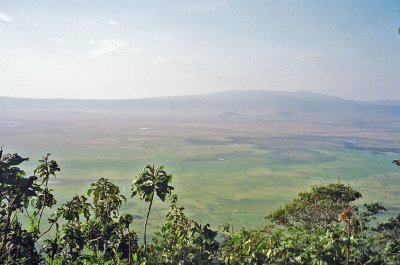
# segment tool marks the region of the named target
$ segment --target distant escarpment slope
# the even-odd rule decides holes
[[[323,123],[328,122],[350,122],[354,124],[373,126],[387,125],[397,121],[400,115],[400,102],[363,102],[350,100],[309,92],[287,92],[252,90],[250,91],[228,91],[202,95],[164,97],[121,100],[51,99],[33,99],[0,97],[0,110],[59,111],[131,111],[164,115],[171,113],[212,115],[221,119],[248,118],[302,121],[302,120],[319,122]]]

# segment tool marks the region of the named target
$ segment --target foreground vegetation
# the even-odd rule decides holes
[[[4,154],[1,148],[0,153],[0,264],[7,264],[400,264],[400,216],[383,221],[376,219],[385,209],[380,203],[373,203],[360,205],[356,202],[363,195],[354,189],[339,182],[331,184],[312,187],[310,191],[301,193],[289,203],[266,216],[265,222],[254,228],[242,228],[235,232],[229,224],[221,225],[218,231],[214,231],[209,224],[202,224],[187,217],[183,207],[178,204],[178,197],[173,193],[172,176],[166,173],[163,167],[148,166],[132,180],[131,197],[139,196],[149,206],[144,223],[143,243],[133,226],[133,213],[124,213],[119,209],[128,199],[120,193],[119,187],[105,178],[101,178],[90,186],[86,195],[77,195],[68,201],[60,205],[45,223],[43,213],[56,205],[56,199],[49,185],[50,180],[60,169],[56,161],[50,159],[49,154],[41,158],[33,176],[27,176],[20,167],[21,163],[28,160],[16,154]],[[151,242],[147,240],[147,227],[154,199],[170,202],[170,209],[165,218],[165,222],[158,227]]]

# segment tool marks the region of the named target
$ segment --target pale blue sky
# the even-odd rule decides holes
[[[362,100],[400,99],[400,36],[397,32],[400,22],[400,1],[379,0],[341,1],[317,0],[313,1],[253,0],[195,0],[89,1],[30,1],[0,0],[0,96],[47,98],[136,98],[156,96],[191,94],[201,94],[224,90],[237,90],[256,89],[293,91],[304,90]]]

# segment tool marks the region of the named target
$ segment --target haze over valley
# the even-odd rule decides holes
[[[62,170],[52,183],[61,201],[86,190],[90,183],[100,177],[107,177],[121,185],[124,193],[128,195],[132,178],[148,163],[162,164],[174,177],[175,188],[187,210],[188,214],[200,220],[220,224],[229,222],[236,226],[253,225],[259,222],[268,211],[287,202],[299,192],[306,189],[311,185],[341,181],[358,188],[368,199],[382,202],[390,209],[389,214],[400,213],[400,171],[390,162],[400,156],[400,104],[396,102],[360,102],[308,92],[240,91],[227,91],[207,95],[152,98],[129,100],[88,100],[0,98],[0,139],[7,152],[17,152],[31,158],[29,164],[32,171],[37,159],[49,152],[59,163]],[[126,207],[131,210],[138,209],[137,223],[146,211],[142,204],[129,202]],[[163,211],[154,211],[155,218],[163,219]],[[160,203],[155,206],[165,210],[165,206]]]

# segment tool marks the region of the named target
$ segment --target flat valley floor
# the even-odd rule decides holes
[[[0,119],[0,141],[6,153],[17,153],[31,159],[22,167],[31,175],[38,159],[47,153],[52,153],[51,157],[59,162],[61,171],[51,184],[59,204],[77,194],[83,194],[98,177],[106,177],[120,185],[122,192],[129,197],[132,178],[147,164],[164,165],[167,172],[174,175],[173,185],[181,205],[185,206],[187,215],[203,223],[210,222],[214,228],[227,222],[232,224],[236,231],[241,226],[260,224],[267,213],[291,200],[300,192],[307,190],[313,185],[341,181],[359,190],[363,195],[363,202],[379,201],[387,207],[390,215],[400,213],[400,168],[393,165],[391,160],[400,158],[400,130],[392,123],[388,128],[376,126],[367,127],[318,119],[308,121],[269,119],[260,117],[240,116],[229,113],[222,115],[190,113],[181,114],[125,112],[73,111],[5,111]],[[124,210],[134,215],[136,228],[140,231],[147,205],[136,197],[125,204]],[[161,223],[168,208],[168,203],[157,202],[151,214],[150,225],[152,229]]]

